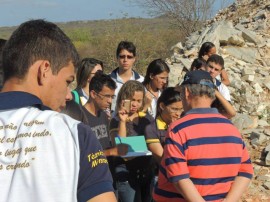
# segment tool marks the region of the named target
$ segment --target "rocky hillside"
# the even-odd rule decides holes
[[[242,201],[270,201],[270,73],[270,0],[239,0],[227,8],[222,10],[200,30],[192,34],[187,39],[185,44],[179,43],[172,47],[173,55],[167,60],[171,67],[170,80],[170,85],[173,86],[182,81],[183,76],[189,69],[193,59],[197,57],[198,51],[202,43],[209,41],[214,43],[217,48],[218,52],[225,60],[225,68],[229,75],[231,83],[229,87],[232,99],[232,103],[238,113],[232,120],[242,133],[251,156],[254,167],[255,174],[252,183],[249,188]]]

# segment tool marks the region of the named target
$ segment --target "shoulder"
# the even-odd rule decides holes
[[[77,104],[75,101],[71,100],[72,101],[67,101],[66,103],[66,107],[61,112],[68,115],[73,118],[79,121],[83,121],[83,111],[81,105]]]
[[[139,123],[142,127],[142,128],[146,129],[146,127],[154,121],[154,118],[147,112],[148,113],[140,112],[139,113]]]
[[[137,72],[133,70],[134,75],[135,79],[136,80],[140,82],[143,82],[144,81],[144,77]]]
[[[109,75],[113,80],[117,80],[117,72],[119,68],[115,68]]]
[[[217,87],[219,91],[222,95],[227,101],[231,101],[229,88],[224,84],[222,83],[218,86]]]
[[[151,136],[151,135],[156,133],[157,131],[156,121],[154,120],[149,124],[147,125],[145,130],[146,136],[146,137]]]
[[[147,112],[148,113],[144,113],[146,114],[143,118],[150,122],[150,123],[154,121],[154,118]]]

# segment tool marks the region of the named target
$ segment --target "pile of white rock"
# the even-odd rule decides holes
[[[270,0],[244,0],[238,1],[227,8],[220,11],[213,19],[208,21],[203,29],[191,34],[187,39],[184,44],[180,42],[171,48],[173,55],[167,61],[171,69],[170,75],[169,85],[174,86],[181,82],[186,72],[189,71],[191,64],[198,54],[199,49],[203,43],[209,41],[215,44],[219,55],[223,56],[225,63],[225,68],[229,76],[231,82],[229,89],[231,93],[232,103],[238,113],[232,120],[244,136],[248,138],[251,148],[260,152],[255,158],[255,171],[261,167],[256,168],[258,164],[268,169],[269,174],[265,176],[262,185],[266,190],[270,190],[270,170],[266,167],[270,166]]]

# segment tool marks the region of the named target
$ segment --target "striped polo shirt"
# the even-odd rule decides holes
[[[159,180],[154,192],[154,198],[156,202],[164,202],[170,200],[170,202],[181,202],[186,200],[177,191],[173,184],[183,179],[189,178],[193,183],[203,198],[207,201],[219,201],[225,197],[229,190],[236,176],[240,176],[252,178],[253,170],[247,149],[237,128],[226,118],[218,113],[216,109],[210,108],[199,108],[193,109],[186,113],[184,117],[170,125],[165,141],[164,154],[161,164],[159,174]]]

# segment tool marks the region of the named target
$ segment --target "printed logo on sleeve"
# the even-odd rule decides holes
[[[91,165],[92,169],[93,168],[99,165],[100,164],[108,164],[108,162],[103,152],[104,151],[99,150],[98,152],[89,154],[88,156],[88,160]]]

